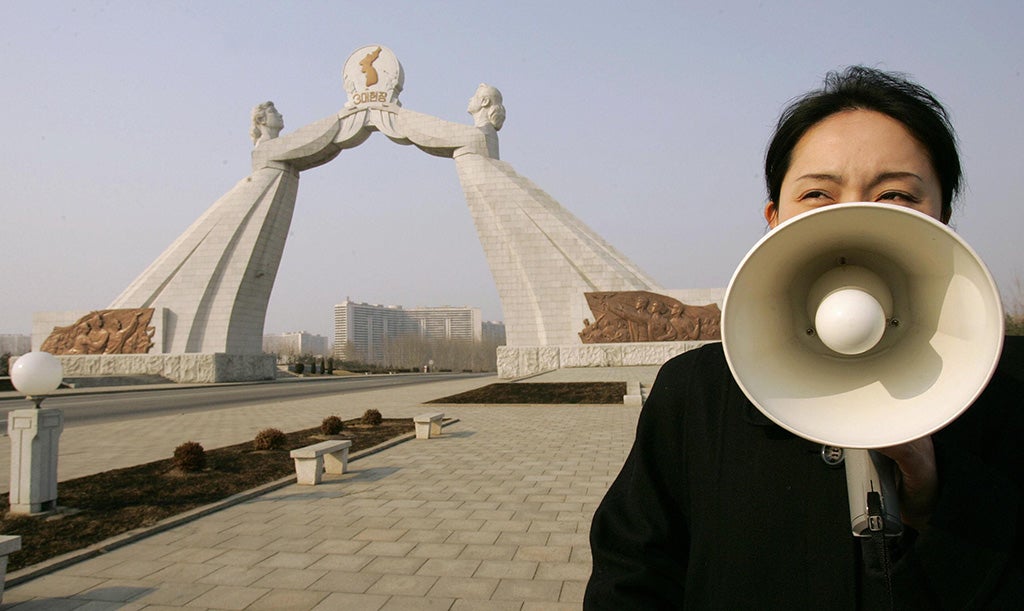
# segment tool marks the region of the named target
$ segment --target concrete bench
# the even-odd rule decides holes
[[[348,440],[329,440],[290,451],[290,456],[294,459],[298,484],[313,485],[321,483],[323,473],[342,474],[347,472],[348,454],[352,442]]]
[[[641,386],[639,381],[628,381],[626,395],[623,396],[623,402],[624,406],[629,406],[642,407],[643,401]]]
[[[437,437],[441,435],[444,412],[417,415],[414,420],[416,435],[416,439],[428,439],[432,437]]]
[[[21,550],[21,536],[13,535],[0,535],[0,602],[2,600],[6,575],[6,570],[8,563],[8,556],[12,553]]]

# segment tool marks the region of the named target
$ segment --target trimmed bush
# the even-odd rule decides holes
[[[301,374],[303,373],[305,368],[303,363],[300,362],[295,364],[295,373],[297,374]]]
[[[327,435],[337,435],[343,430],[344,426],[343,421],[337,416],[332,415],[327,417],[322,421],[320,429],[322,434]]]
[[[382,422],[383,419],[381,413],[375,409],[369,409],[364,412],[361,423],[372,426],[379,426]]]
[[[255,450],[271,450],[283,448],[286,442],[286,436],[281,430],[273,428],[269,428],[261,431],[257,434],[253,442]]]
[[[203,470],[206,465],[206,458],[205,451],[201,444],[192,441],[188,441],[175,448],[173,456],[173,463],[176,468],[184,472],[198,472]]]

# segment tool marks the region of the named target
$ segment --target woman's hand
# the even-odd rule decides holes
[[[936,501],[938,490],[938,476],[933,443],[929,435],[920,439],[901,445],[878,449],[879,452],[895,461],[900,475],[898,483],[901,508],[901,521],[921,532],[926,528]]]

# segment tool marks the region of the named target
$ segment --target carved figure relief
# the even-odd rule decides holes
[[[148,353],[153,344],[152,338],[156,328],[149,326],[154,311],[153,307],[139,309],[113,309],[93,311],[81,318],[73,324],[65,327],[55,327],[41,346],[41,350],[53,354],[82,355],[111,354],[141,354]]]
[[[721,311],[717,304],[697,306],[685,304],[673,298],[648,291],[624,291],[620,292],[589,292],[584,294],[595,320],[584,319],[584,328],[578,334],[583,344],[664,341],[721,340],[720,327]]]

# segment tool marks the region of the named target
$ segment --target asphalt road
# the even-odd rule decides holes
[[[77,426],[187,412],[221,409],[268,402],[276,399],[289,400],[299,398],[340,394],[407,384],[426,384],[446,380],[493,375],[493,373],[477,374],[468,373],[355,376],[334,378],[295,379],[249,384],[234,384],[199,387],[154,389],[140,386],[127,391],[101,392],[95,389],[79,394],[64,393],[45,399],[43,406],[63,409],[65,428]],[[0,431],[6,435],[8,411],[31,408],[33,403],[22,399],[0,400]]]

